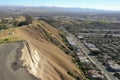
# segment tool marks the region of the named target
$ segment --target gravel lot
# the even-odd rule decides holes
[[[18,55],[18,48],[19,50],[23,47],[23,43],[21,42],[17,42],[19,43],[8,43],[0,44],[0,80],[38,80],[32,77],[34,76],[29,75],[25,69],[26,68],[20,68],[16,70],[12,70],[14,69],[11,67],[13,62],[14,62],[16,58],[15,59],[16,55],[17,53]]]

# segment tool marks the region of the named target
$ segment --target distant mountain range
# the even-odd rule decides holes
[[[88,8],[71,8],[57,7],[50,7],[43,6],[39,7],[40,9],[49,10],[61,11],[70,12],[90,12],[103,13],[111,12],[112,13],[116,13],[120,12],[120,11],[117,11],[105,10],[92,9]]]
[[[50,16],[48,15],[52,16],[51,15],[53,16],[58,15],[68,15],[72,16],[73,15],[77,15],[78,16],[80,14],[89,14],[87,15],[92,14],[106,13],[104,14],[109,13],[115,13],[119,14],[120,12],[120,11],[116,11],[102,10],[91,9],[83,8],[70,8],[56,7],[49,7],[43,6],[37,7],[33,7],[19,6],[5,6],[1,5],[0,8],[0,16],[4,16],[2,15],[7,16],[5,15],[10,16],[14,14],[15,15],[26,14],[30,14],[34,16],[45,15]]]

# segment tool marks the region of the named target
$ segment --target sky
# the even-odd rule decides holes
[[[64,7],[71,7],[86,8],[96,9],[111,10],[116,10],[120,11],[120,0],[0,0],[0,5],[15,5],[30,6],[35,6],[33,7],[40,6],[49,6]]]

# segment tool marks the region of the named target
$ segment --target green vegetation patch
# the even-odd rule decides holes
[[[76,79],[74,80],[80,80],[80,77],[76,75],[73,71],[68,71],[67,73],[74,78]]]
[[[8,37],[3,39],[3,38],[0,39],[0,43],[7,43],[19,41],[22,41],[22,39],[20,39],[14,36],[12,36]]]

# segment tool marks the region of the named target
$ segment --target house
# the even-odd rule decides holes
[[[6,23],[12,22],[13,20],[13,18],[11,17],[7,18],[3,18],[1,21],[1,22]]]
[[[88,72],[89,76],[91,79],[92,80],[104,80],[105,77],[101,74],[100,75],[99,71],[93,70],[89,70]]]
[[[120,72],[120,65],[112,61],[109,61],[108,64],[108,69],[109,69],[115,72]]]
[[[77,56],[83,56],[85,55],[81,52],[76,52]]]
[[[108,53],[104,54],[103,58],[106,60],[110,60],[112,58],[108,55],[106,54]]]
[[[82,35],[78,35],[77,37],[78,39],[83,40],[84,38]]]
[[[7,33],[10,35],[14,35],[16,33],[12,32]]]
[[[100,49],[99,49],[94,45],[90,43],[85,43],[85,46],[90,50],[92,54],[99,54],[101,52]]]
[[[115,76],[118,78],[115,80],[120,80],[120,72],[116,73],[114,73],[114,77]]]
[[[90,50],[95,51],[97,50],[98,51],[100,50],[94,45],[90,43],[85,43],[85,46],[89,48]]]
[[[66,38],[68,42],[71,46],[77,46],[77,44],[75,43],[73,38],[68,36]]]
[[[81,63],[90,63],[90,62],[87,57],[83,56],[78,56]]]

